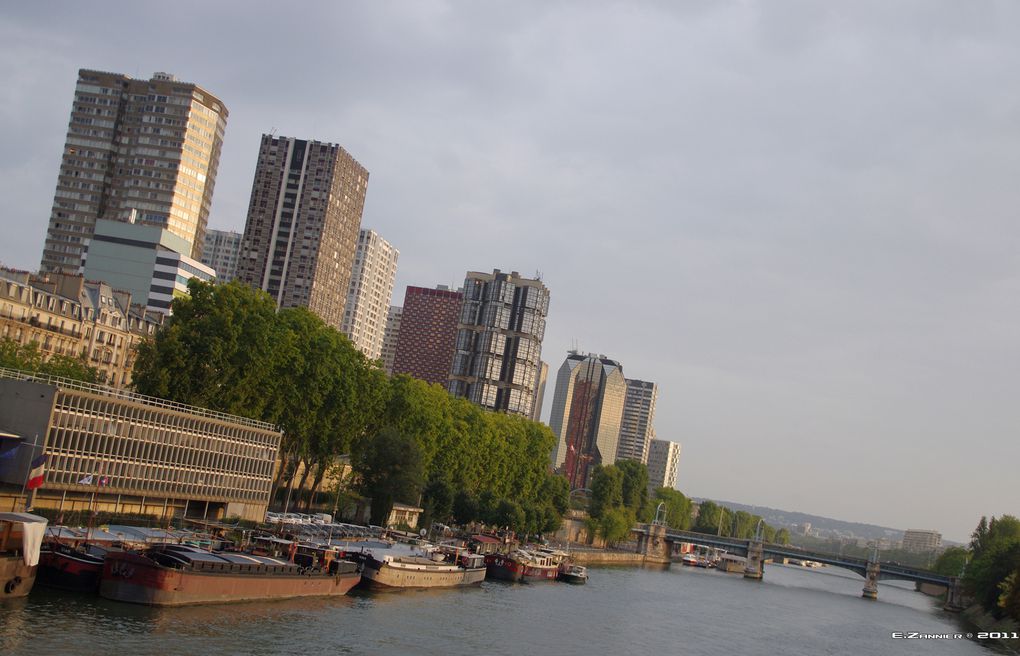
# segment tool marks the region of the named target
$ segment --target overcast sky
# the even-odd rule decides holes
[[[931,528],[963,541],[983,514],[1020,513],[1020,238],[1020,2],[857,1],[711,2],[310,3],[5,3],[0,12],[0,118],[5,129],[0,156],[0,263],[24,269],[38,268],[78,68],[96,68],[144,78],[165,70],[219,95],[230,112],[209,227],[242,231],[260,137],[263,132],[340,143],[371,171],[363,222],[401,250],[394,304],[401,304],[405,285],[460,284],[467,270],[539,271],[553,294],[543,354],[550,365],[547,417],[555,373],[572,344],[621,360],[627,376],[659,382],[657,437],[683,443],[679,488],[690,494],[906,528]]]

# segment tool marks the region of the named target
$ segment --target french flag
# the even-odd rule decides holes
[[[43,454],[31,461],[31,468],[26,486],[28,490],[36,489],[42,486],[45,478],[45,467],[47,456]]]

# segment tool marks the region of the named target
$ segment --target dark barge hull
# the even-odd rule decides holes
[[[41,550],[37,581],[39,585],[71,591],[97,593],[102,573],[104,559],[71,547],[60,545],[51,545]]]
[[[191,571],[163,566],[139,555],[126,553],[107,555],[100,585],[100,595],[111,600],[154,606],[175,606],[269,600],[321,596],[340,596],[345,594],[360,581],[361,575],[355,572],[345,572],[332,575],[313,570],[303,574],[212,572]]]

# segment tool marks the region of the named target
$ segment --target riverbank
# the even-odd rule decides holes
[[[645,560],[643,554],[633,552],[619,551],[600,549],[583,549],[581,550],[571,550],[570,555],[571,559],[577,564],[586,566],[595,565],[641,566]]]
[[[981,631],[1009,633],[1011,634],[1020,633],[1020,623],[1008,618],[1002,619],[997,619],[979,604],[975,603],[965,609],[961,614],[964,619],[972,624]],[[1009,640],[998,640],[992,641],[1013,653],[1020,654],[1019,640],[1011,639]]]

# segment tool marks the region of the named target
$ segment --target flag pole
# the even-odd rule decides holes
[[[27,484],[31,475],[33,458],[36,449],[40,447],[38,443],[38,434],[36,434],[34,443],[23,442],[17,446],[20,448],[30,445],[31,449],[28,465],[20,494],[23,502],[23,512],[29,512],[30,506],[26,492]],[[30,492],[34,501],[34,490]]]

